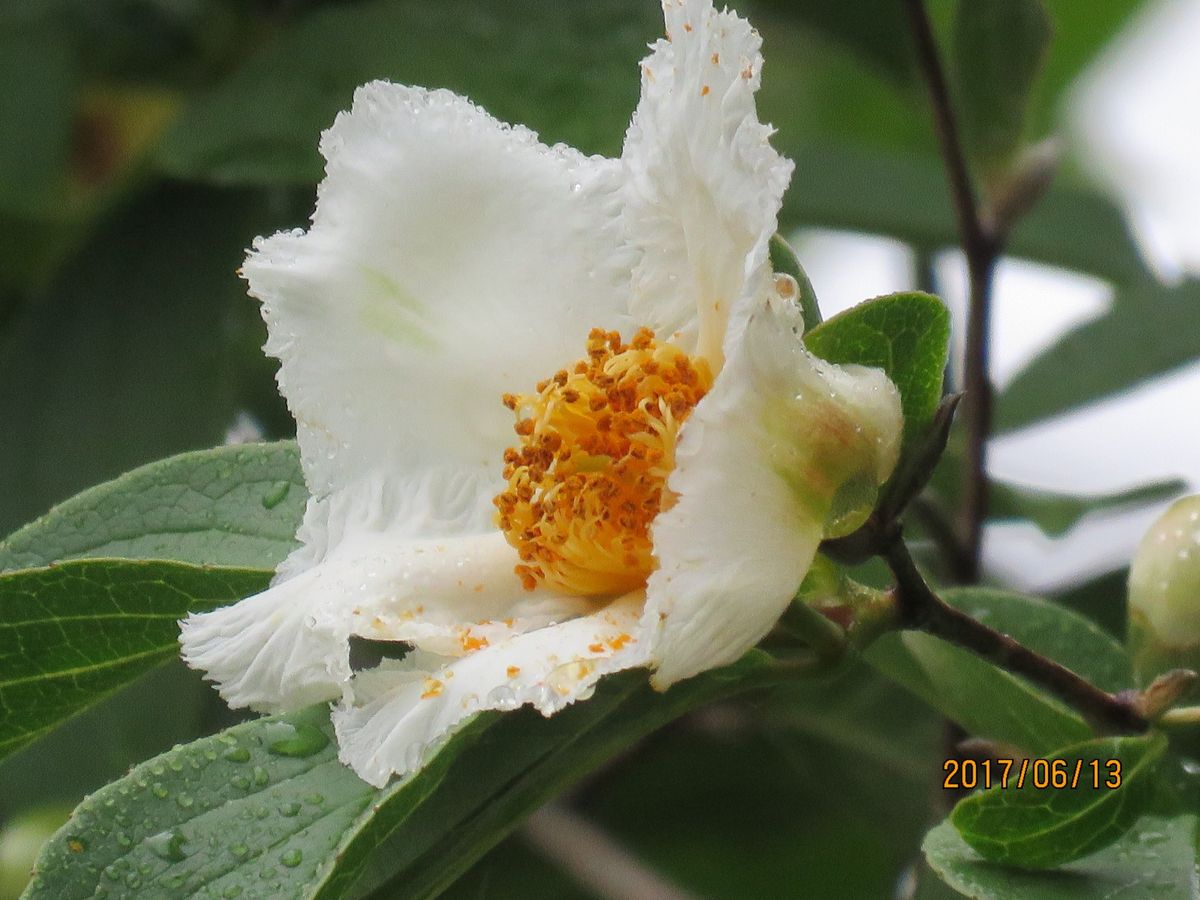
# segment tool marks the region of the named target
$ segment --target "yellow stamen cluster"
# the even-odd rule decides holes
[[[657,341],[649,329],[641,329],[627,345],[617,333],[594,329],[588,336],[586,359],[538,384],[534,395],[504,395],[504,404],[518,413],[519,445],[504,452],[507,489],[495,498],[498,525],[521,556],[516,570],[528,590],[542,583],[575,596],[618,595],[643,586],[654,565],[649,525],[669,501],[664,484],[674,466],[676,441],[683,422],[712,384],[707,365],[671,345]]]

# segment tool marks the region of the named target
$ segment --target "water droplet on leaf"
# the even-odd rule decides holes
[[[262,497],[262,504],[265,509],[273,509],[286,498],[290,490],[291,484],[289,481],[279,481]]]
[[[295,726],[285,723],[273,723],[272,727],[267,730],[268,750],[272,754],[290,757],[302,758],[310,756],[325,748],[329,743],[328,737],[317,727],[307,724]],[[284,728],[274,729],[275,724]]]
[[[186,856],[184,849],[186,840],[178,829],[171,829],[159,833],[149,838],[146,843],[150,850],[157,856],[165,860],[175,862],[183,860]]]

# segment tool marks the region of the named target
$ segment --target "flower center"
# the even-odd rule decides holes
[[[616,333],[593,329],[587,339],[587,358],[539,383],[533,395],[504,394],[504,404],[518,413],[519,445],[504,452],[506,490],[495,497],[498,525],[521,558],[516,570],[527,590],[543,583],[569,594],[587,596],[621,594],[643,586],[654,565],[649,526],[658,512],[673,500],[664,485],[674,465],[677,438],[683,422],[713,383],[708,364],[656,339],[650,329],[639,330],[628,345]]]

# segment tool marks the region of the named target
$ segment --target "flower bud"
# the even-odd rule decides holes
[[[1157,520],[1143,538],[1132,561],[1129,579],[1129,642],[1140,683],[1146,683],[1165,670],[1178,667],[1200,669],[1200,495],[1179,499]]]
[[[43,845],[68,818],[70,809],[56,806],[46,806],[25,812],[9,820],[0,831],[0,898],[14,898],[21,894],[28,882],[37,857]]]

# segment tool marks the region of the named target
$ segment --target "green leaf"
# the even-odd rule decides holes
[[[197,671],[190,669],[178,657],[159,665],[124,688],[82,710],[0,762],[0,795],[5,813],[51,802],[74,806],[83,796],[128,773],[131,767],[179,743],[236,720]]]
[[[640,860],[694,896],[710,898],[877,898],[890,896],[899,874],[915,854],[928,827],[928,799],[940,783],[942,774],[928,762],[940,754],[945,732],[939,716],[867,666],[853,663],[821,678],[795,679],[750,704],[727,704],[657,733],[623,758],[619,771],[572,796],[572,805],[636,854]],[[456,892],[459,897],[499,899],[493,888],[508,860],[496,858],[490,868],[493,881]]]
[[[320,898],[345,896],[362,872],[368,856],[379,847],[365,889],[394,878],[388,897],[429,897],[435,895],[549,797],[638,738],[702,703],[768,682],[772,676],[764,654],[752,653],[736,665],[693,678],[660,695],[650,690],[641,671],[604,679],[594,697],[547,719],[529,709],[481,716],[451,740],[421,772],[376,791],[338,762],[332,729],[324,708],[256,720],[162,754],[85,800],[44,850],[27,897],[60,900],[93,896],[98,889],[190,896],[194,894]]]
[[[1187,482],[1178,479],[1160,481],[1118,492],[1085,496],[1066,494],[1026,487],[1017,484],[994,480],[990,483],[989,518],[997,520],[1030,520],[1049,536],[1059,536],[1066,533],[1088,514],[1117,508],[1137,506],[1168,499],[1183,492],[1187,487]]]
[[[0,363],[0,420],[6,424],[0,448],[0,532],[6,533],[46,511],[53,503],[154,459],[220,443],[240,412],[247,411],[267,428],[293,428],[271,379],[275,366],[260,352],[265,326],[235,273],[251,236],[298,223],[304,215],[292,212],[291,194],[267,195],[161,185],[113,215],[46,290],[31,297],[6,325]]]
[[[965,650],[923,633],[903,632],[885,635],[872,644],[865,654],[869,662],[963,727],[970,734],[1017,747],[1031,753],[1045,753],[1064,745],[1084,740],[1092,734],[1081,718],[1056,699]]]
[[[824,322],[806,334],[805,343],[814,354],[830,362],[842,364],[852,363],[882,368],[899,390],[905,418],[905,443],[921,435],[931,420],[941,398],[942,379],[947,357],[949,334],[949,313],[940,299],[928,294],[909,292],[889,295],[866,301]]]
[[[775,272],[789,275],[796,280],[803,320],[806,330],[810,330],[821,323],[822,317],[816,295],[810,280],[799,261],[793,249],[781,235],[775,233],[770,240],[769,245],[770,261]]]
[[[997,432],[1011,431],[1133,387],[1200,358],[1200,347],[1195,338],[1195,325],[1200,304],[1200,281],[1192,279],[1175,286],[1163,286],[1150,277],[1129,288],[1119,288],[1111,310],[1101,317],[1064,335],[1049,349],[1034,359],[1012,380],[998,399]]]
[[[1046,55],[1051,35],[1051,23],[1041,0],[959,0],[955,23],[954,71],[956,78],[956,99],[964,140],[972,157],[987,175],[999,175],[1021,145],[1033,86]]]
[[[0,570],[35,567],[59,561],[87,557],[173,560],[187,563],[261,569],[270,572],[295,546],[295,536],[307,498],[296,446],[291,441],[272,444],[247,444],[186,453],[147,465],[77,495],[0,542]]]
[[[178,620],[189,613],[216,608],[264,588],[268,579],[264,573],[252,570],[203,568],[175,563],[87,560],[38,569],[20,570],[0,576],[0,754],[4,756],[178,652]]]
[[[1168,744],[1163,735],[1140,737],[1107,737],[1064,748],[1041,761],[1031,760],[1022,785],[1020,772],[1009,775],[1008,786],[996,785],[959,802],[949,819],[971,847],[990,861],[1026,868],[1050,868],[1078,859],[1114,843],[1147,808],[1153,794],[1155,766]],[[1045,765],[1040,787],[1036,786],[1039,765]],[[1026,760],[1012,766],[1026,770]],[[1056,761],[1064,764],[1055,770]]]
[[[964,842],[949,820],[932,829],[922,845],[929,864],[951,886],[973,900],[1182,900],[1196,897],[1196,818],[1189,816],[1171,819],[1143,818],[1139,824],[1111,846],[1087,858],[1050,871],[1030,871],[1000,866],[982,859]]]
[[[914,69],[910,44],[907,38],[908,26],[901,3],[879,2],[848,4],[839,0],[807,0],[801,4],[788,0],[761,0],[760,5],[775,15],[785,16],[843,45],[882,73],[903,84],[912,79]]]
[[[1108,633],[1086,617],[1046,600],[991,588],[956,588],[944,591],[941,596],[948,603],[995,629],[1009,635],[1035,652],[1055,660],[1104,690],[1116,692],[1132,687],[1133,677],[1129,659],[1123,647]]]
[[[619,3],[577,4],[566,15],[559,4],[542,0],[514,0],[501,6],[456,0],[434,4],[377,2],[332,6],[314,12],[261,48],[239,70],[182,116],[163,144],[158,162],[169,175],[225,182],[315,182],[322,172],[316,139],[340,111],[349,107],[354,88],[376,78],[451,89],[470,97],[500,119],[525,124],[541,132],[549,144],[561,140],[585,150],[616,155],[639,90],[636,62],[645,52],[645,43],[662,34],[662,19],[653,5]]]
[[[866,650],[867,661],[960,724],[971,734],[1041,754],[1090,738],[1091,730],[1075,712],[1027,681],[998,668],[966,650],[919,631],[885,634]],[[985,588],[950,590],[942,595],[947,602],[994,628],[1008,634],[1031,649],[1061,663],[1105,690],[1121,690],[1133,685],[1128,657],[1117,642],[1087,618],[1042,600]]]
[[[35,216],[53,201],[59,199],[58,192],[70,158],[78,60],[70,31],[52,15],[34,13],[30,18],[6,22],[0,19],[0,82],[7,86],[0,94],[0,116],[6,124],[6,137],[0,145],[0,209]]]
[[[782,151],[795,161],[797,175],[785,196],[780,228],[785,232],[805,224],[889,234],[918,246],[934,249],[957,245],[959,239],[941,165],[936,156],[900,155],[875,149],[817,141],[811,138],[804,142],[780,143]],[[1038,205],[1017,225],[1006,248],[1012,255],[1090,273],[1118,282],[1130,282],[1146,278],[1148,274],[1122,215],[1110,202],[1092,190],[1066,183],[1051,188]]]

